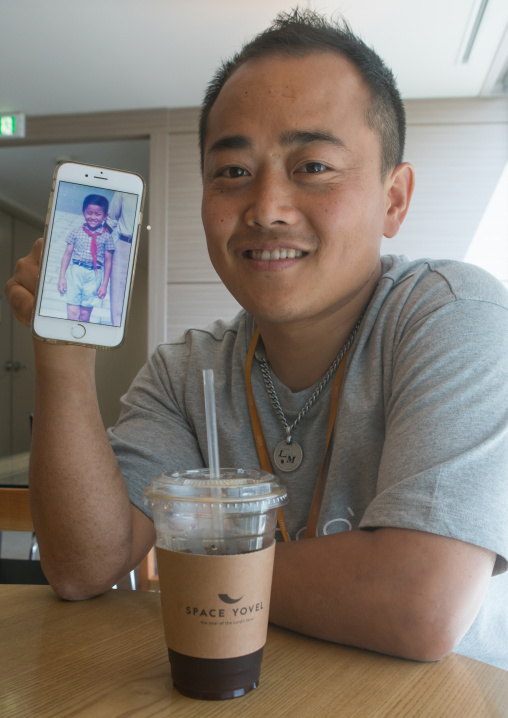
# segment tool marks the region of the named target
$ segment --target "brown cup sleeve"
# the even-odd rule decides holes
[[[211,556],[182,553],[156,547],[165,635],[168,648],[186,655],[201,658],[230,658],[250,654],[264,646],[266,639],[275,547],[275,542],[268,548],[249,553],[221,556]]]

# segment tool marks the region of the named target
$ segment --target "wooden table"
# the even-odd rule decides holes
[[[116,590],[96,599],[74,603],[58,600],[48,586],[4,586],[0,588],[0,713],[2,717],[42,718],[73,717],[113,718],[123,716],[187,718],[206,716],[321,718],[377,718],[383,716],[391,718],[481,718],[508,715],[508,672],[453,654],[436,664],[420,664],[312,639],[270,626],[263,662],[260,687],[244,697],[228,701],[210,702],[187,699],[173,689],[163,634],[158,593]]]

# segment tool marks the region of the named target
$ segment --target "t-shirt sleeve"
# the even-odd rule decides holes
[[[112,252],[114,252],[116,244],[111,235],[112,234],[108,234],[106,238],[105,245],[105,250]]]
[[[128,392],[122,399],[121,414],[115,427],[108,430],[108,435],[126,482],[131,502],[151,517],[151,508],[143,505],[143,489],[157,476],[163,473],[204,467],[204,461],[192,427],[187,417],[185,407],[185,380],[173,384],[170,377],[169,361],[185,364],[185,357],[181,355],[183,350],[176,356],[166,355],[159,348],[139,373]]]
[[[359,528],[394,526],[425,531],[455,538],[490,549],[498,555],[494,573],[507,570],[508,544],[508,314],[506,306],[489,301],[457,299],[426,314],[421,312],[408,319],[393,350],[392,385],[386,408],[386,434],[379,470],[376,496],[364,514]]]
[[[78,230],[79,229],[75,228],[67,235],[66,239],[66,243],[69,244],[75,245],[77,232]]]

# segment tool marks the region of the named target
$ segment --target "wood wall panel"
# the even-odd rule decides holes
[[[199,163],[199,154],[197,140],[197,129],[193,133],[179,134],[171,134],[170,145],[169,221],[168,282],[219,282],[218,277],[209,259],[201,219],[201,205],[202,187]]]
[[[405,102],[407,121],[408,126],[419,124],[455,124],[474,123],[487,124],[508,122],[508,99],[500,98],[492,99],[462,98],[445,99],[409,100]]]
[[[384,253],[404,254],[412,258],[425,257],[463,260],[508,160],[508,120],[504,123],[417,124],[408,126],[406,153],[405,158],[415,166],[416,184],[410,210],[401,229],[396,237],[383,240],[382,249]],[[508,226],[505,234],[508,242]]]

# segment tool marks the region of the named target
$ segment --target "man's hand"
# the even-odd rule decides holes
[[[5,287],[5,293],[10,306],[16,318],[24,325],[30,326],[34,302],[34,298],[42,250],[42,237],[35,242],[29,255],[21,259],[17,262],[13,276],[7,283]]]

